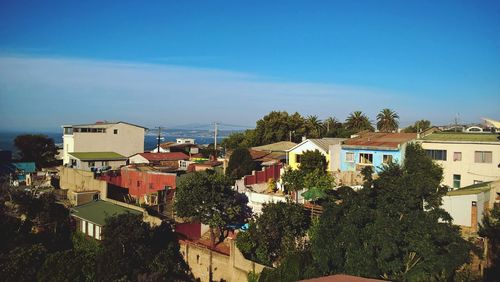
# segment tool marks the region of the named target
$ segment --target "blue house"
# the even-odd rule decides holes
[[[375,173],[379,173],[384,165],[393,162],[401,164],[404,160],[405,154],[406,144],[416,139],[418,135],[415,133],[392,133],[368,132],[357,137],[345,140],[341,146],[340,159],[340,172],[359,172],[366,166],[373,166]]]
[[[36,167],[34,162],[20,162],[16,163],[13,163],[16,169],[16,173],[18,176],[18,180],[21,181],[25,181],[26,179],[26,174],[35,173],[36,171]]]

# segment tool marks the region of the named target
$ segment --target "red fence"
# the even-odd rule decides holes
[[[255,171],[253,175],[248,175],[244,177],[244,184],[247,185],[251,185],[255,184],[266,183],[271,179],[278,180],[280,177],[280,171],[283,165],[281,164],[275,164],[261,171]]]

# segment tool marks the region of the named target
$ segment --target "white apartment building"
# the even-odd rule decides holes
[[[147,128],[140,126],[120,121],[115,123],[103,122],[97,122],[93,124],[63,125],[63,164],[71,164],[71,157],[70,153],[92,153],[113,152],[123,156],[128,157],[138,153],[144,152],[144,138]]]
[[[443,167],[443,179],[442,184],[446,185],[455,189],[483,182],[492,181],[500,179],[500,141],[497,134],[493,133],[470,133],[438,132],[427,136],[419,140],[429,156]]]

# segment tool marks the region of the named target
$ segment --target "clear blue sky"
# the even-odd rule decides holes
[[[352,111],[363,110],[374,121],[377,112],[386,106],[400,113],[402,125],[407,125],[418,119],[427,118],[438,124],[451,123],[458,112],[463,122],[481,122],[480,117],[500,118],[500,1],[159,1],[3,1],[0,5],[0,129],[24,128],[38,130],[57,129],[60,124],[82,123],[100,120],[123,120],[148,126],[165,125],[169,126],[216,121],[234,124],[254,125],[255,121],[271,110],[297,111],[305,115],[334,116],[342,120]]]

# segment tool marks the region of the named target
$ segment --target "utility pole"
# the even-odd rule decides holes
[[[214,150],[215,157],[217,160],[217,139],[218,123],[216,122],[214,122]]]
[[[158,127],[158,131],[157,144],[157,153],[160,153],[160,148],[161,132],[161,127]]]

